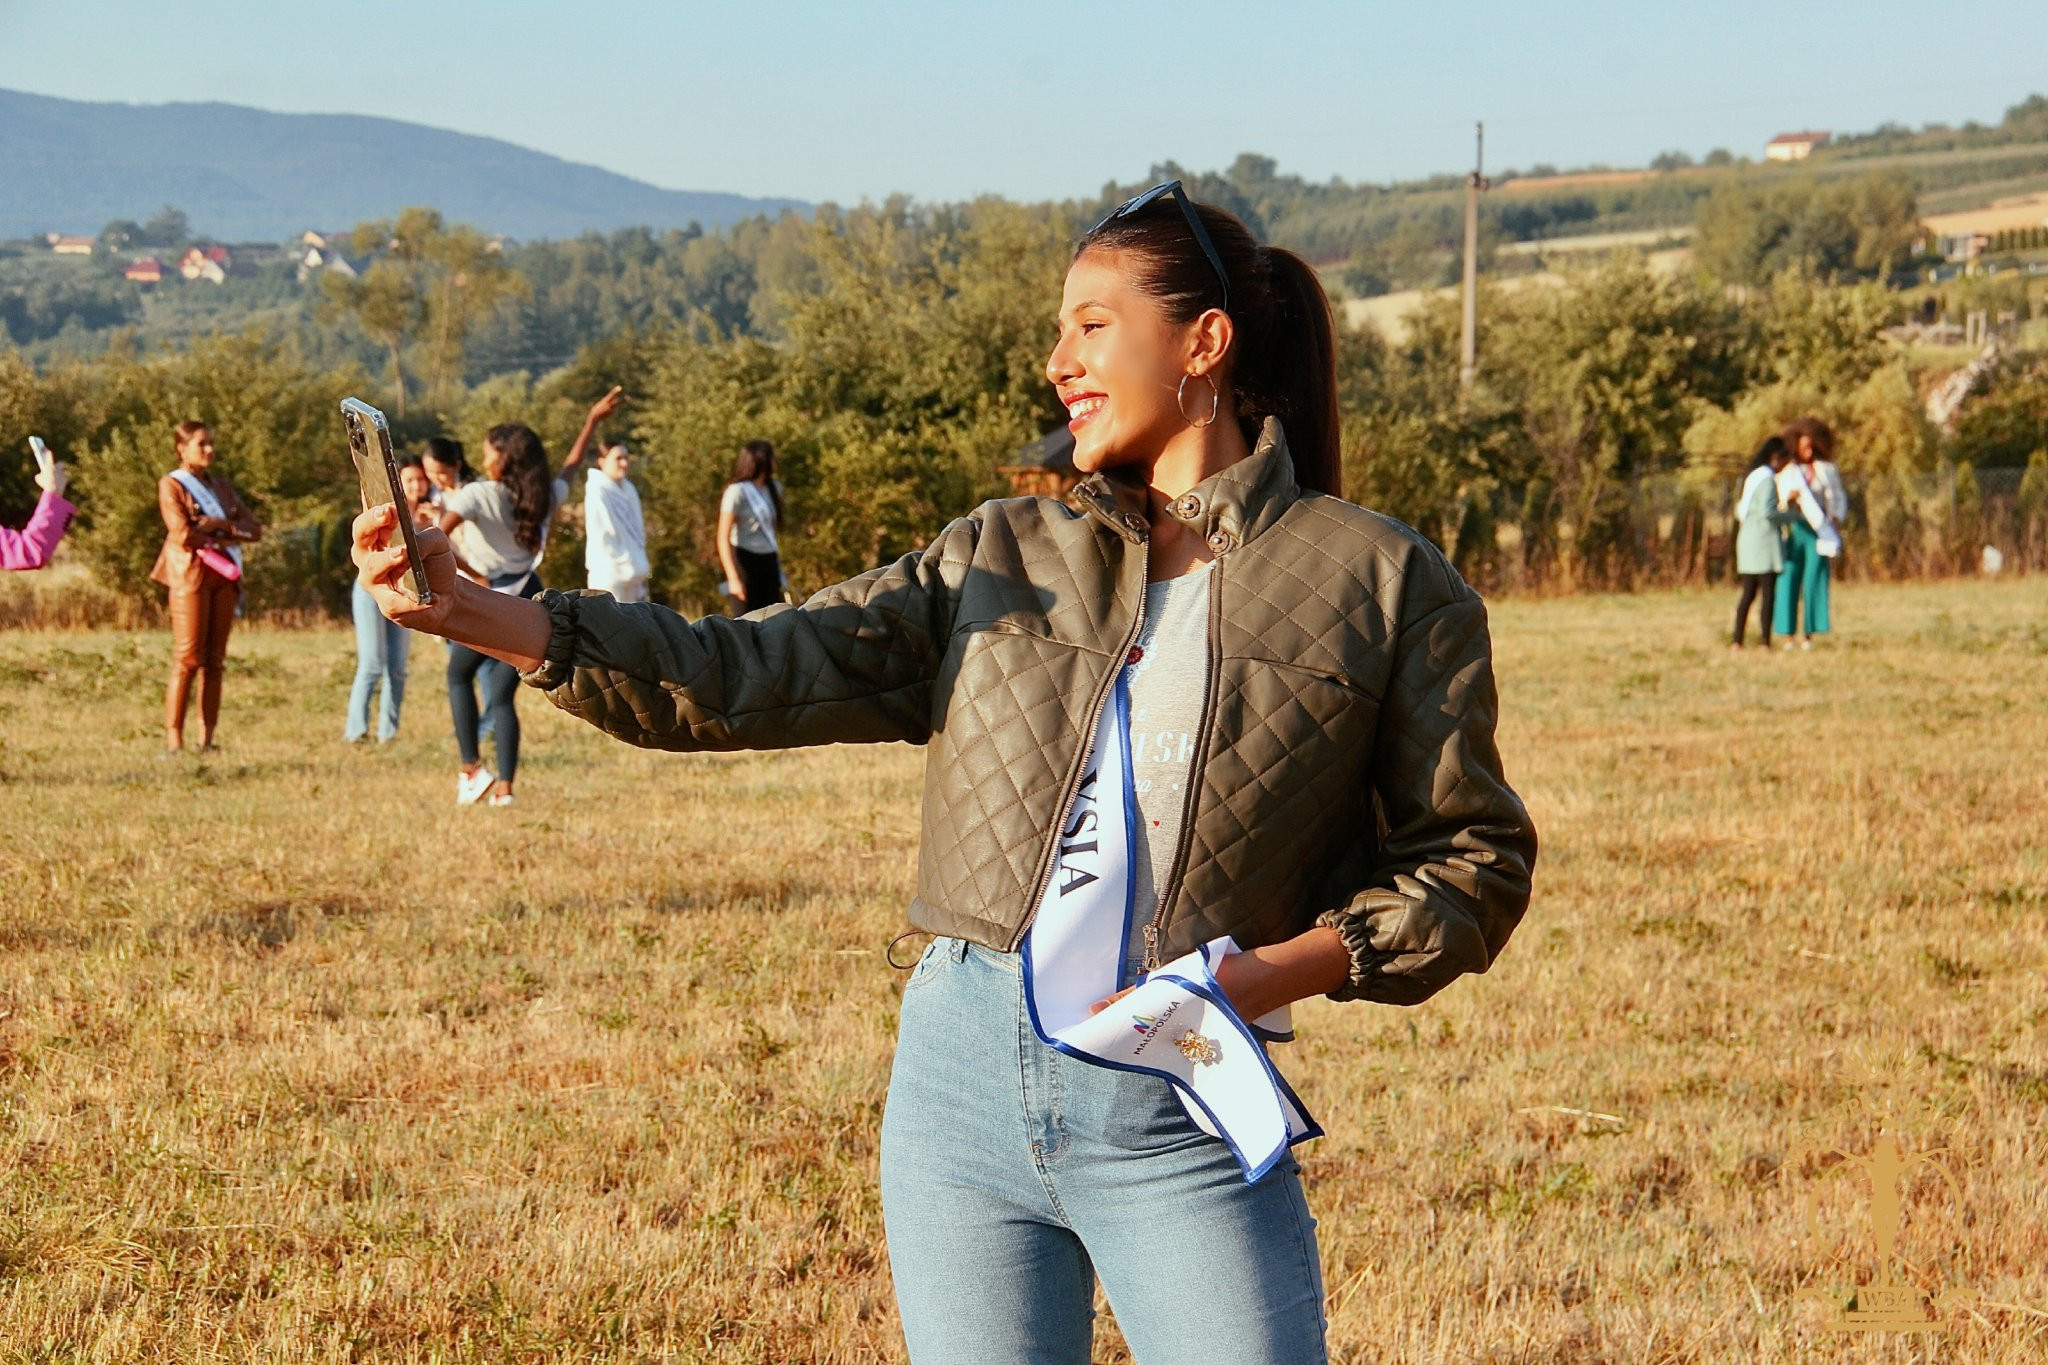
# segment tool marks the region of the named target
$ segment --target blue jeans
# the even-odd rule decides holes
[[[521,736],[515,701],[521,681],[512,666],[452,641],[448,645],[447,680],[458,753],[465,767],[479,762],[482,733],[489,733],[493,739],[497,761],[496,778],[510,784],[516,777]],[[491,580],[493,590],[514,587],[513,595],[523,598],[537,597],[542,590],[538,575],[530,571]],[[477,699],[481,687],[482,711]]]
[[[396,736],[406,677],[411,632],[383,617],[371,597],[359,584],[351,588],[351,602],[356,641],[356,669],[350,693],[344,738],[351,743],[368,735],[370,698],[380,678],[384,681],[377,736],[386,742]]]
[[[881,1188],[890,1262],[910,1356],[917,1365],[1088,1365],[1097,1275],[1124,1337],[1139,1365],[1210,1361],[1243,1365],[1311,1365],[1325,1360],[1323,1287],[1312,1220],[1292,1156],[1251,1186],[1225,1144],[1196,1128],[1165,1080],[1096,1066],[1056,1052],[1036,1040],[1024,1006],[1019,957],[942,937],[930,945],[904,988],[898,1044],[881,1132]]]
[[[497,760],[496,777],[507,782],[515,780],[521,735],[515,703],[520,680],[513,667],[462,645],[449,642],[447,672],[452,716],[460,759],[465,766],[479,763],[482,716],[488,714]],[[483,696],[483,712],[479,711],[478,688]]]

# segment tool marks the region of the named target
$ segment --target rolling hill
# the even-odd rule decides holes
[[[709,230],[763,212],[808,207],[799,201],[667,189],[495,140],[376,117],[274,113],[222,103],[127,104],[82,102],[0,90],[0,239],[50,232],[95,233],[112,218],[145,219],[169,203],[185,210],[195,229],[226,240],[279,240],[309,227],[343,227],[415,204],[432,204],[449,217],[516,238],[564,237],[627,226],[682,227],[695,220]]]

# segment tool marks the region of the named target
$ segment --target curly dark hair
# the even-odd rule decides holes
[[[1796,458],[1799,450],[1799,438],[1803,436],[1811,438],[1816,459],[1832,461],[1834,457],[1834,436],[1830,427],[1822,420],[1809,416],[1795,419],[1784,427],[1780,434],[1785,442],[1788,452]]]

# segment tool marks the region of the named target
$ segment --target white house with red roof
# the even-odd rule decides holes
[[[179,273],[189,281],[205,280],[217,284],[223,283],[232,266],[232,260],[227,248],[218,245],[205,247],[194,246],[180,259]]]
[[[1831,139],[1831,131],[1802,131],[1777,135],[1766,145],[1765,154],[1767,160],[1781,162],[1794,162],[1806,159],[1816,148],[1827,144]]]

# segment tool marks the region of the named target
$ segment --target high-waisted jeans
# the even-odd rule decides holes
[[[1325,1360],[1323,1287],[1312,1220],[1292,1156],[1252,1186],[1225,1145],[1193,1125],[1166,1080],[1104,1068],[1056,1052],[1037,1040],[1024,1007],[1019,957],[943,937],[930,944],[903,991],[898,1045],[882,1128],[881,1185],[890,1264],[913,1365],[1088,1365],[1096,1277],[1139,1365],[1214,1361],[1242,1365],[1311,1365]]]
[[[520,678],[512,666],[452,641],[448,645],[447,683],[459,756],[465,768],[480,762],[480,733],[483,715],[489,715],[498,764],[495,777],[510,784],[516,777],[521,736],[516,704]],[[523,598],[537,597],[542,589],[538,574],[532,571],[491,579],[490,588]],[[482,713],[477,702],[479,686],[483,695]]]

